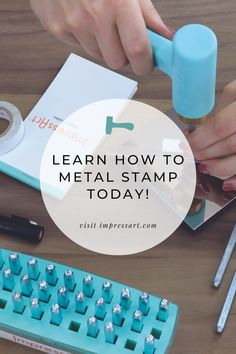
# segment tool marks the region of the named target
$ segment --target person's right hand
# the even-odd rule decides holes
[[[151,47],[146,28],[147,27],[167,38],[172,39],[174,31],[165,25],[161,18],[154,7],[151,0],[43,0],[31,0],[31,6],[45,28],[59,39],[69,44],[80,45],[95,59],[103,57],[108,66],[114,70],[120,69],[130,63],[134,72],[140,75],[145,75],[153,70],[153,60]]]

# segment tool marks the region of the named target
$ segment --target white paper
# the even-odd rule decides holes
[[[80,57],[74,54],[71,54],[60,71],[43,96],[36,105],[25,120],[25,136],[21,143],[12,151],[0,157],[0,169],[2,172],[9,173],[7,168],[4,167],[4,163],[16,169],[16,173],[10,173],[13,177],[24,180],[24,174],[28,177],[39,180],[41,159],[45,148],[48,141],[58,125],[67,117],[80,108],[90,103],[101,100],[116,98],[128,99],[132,98],[137,88],[137,82],[120,75],[105,68]],[[19,170],[22,176],[19,178]]]

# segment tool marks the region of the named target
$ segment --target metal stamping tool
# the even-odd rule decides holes
[[[70,269],[69,269],[64,272],[64,279],[65,287],[66,287],[68,291],[73,291],[75,287],[76,283],[75,285],[75,281],[74,272]]]
[[[30,258],[30,259],[27,264],[28,268],[28,272],[30,279],[35,280],[37,280],[39,276],[40,272],[39,271],[38,261],[34,258]]]
[[[96,300],[95,305],[95,316],[97,319],[104,320],[106,313],[105,302],[103,298],[100,298]]]
[[[224,254],[217,271],[213,281],[213,286],[217,288],[219,287],[221,283],[226,270],[233,252],[236,244],[236,225],[235,225],[232,233],[229,240],[225,250]]]
[[[115,329],[113,324],[111,322],[107,322],[104,327],[105,337],[106,342],[113,344],[115,343],[116,339]]]
[[[49,264],[48,266],[47,264],[46,271],[46,279],[48,284],[54,286],[56,285],[57,281],[57,275],[56,268],[53,264]]]
[[[128,310],[130,308],[131,302],[131,297],[130,290],[128,288],[124,288],[123,290],[122,288],[121,295],[121,300],[120,305],[121,305],[123,309]]]
[[[14,275],[13,274],[10,268],[9,268],[3,271],[3,289],[10,291],[12,291],[15,285]]]
[[[115,304],[112,309],[112,321],[114,325],[121,326],[123,322],[123,313],[122,308],[119,304]]]
[[[110,303],[112,299],[112,284],[109,282],[107,281],[103,283],[102,290],[102,296],[104,300],[106,303]]]
[[[32,290],[33,292],[31,280],[27,274],[25,275],[23,275],[20,280],[21,283],[22,295],[29,297],[31,296]]]
[[[13,306],[14,312],[21,314],[24,312],[25,307],[23,298],[21,294],[17,292],[15,292],[12,297]]]
[[[231,283],[223,308],[218,322],[216,326],[216,332],[220,335],[223,331],[225,327],[230,311],[236,294],[236,271],[235,271],[232,282]]]
[[[148,335],[145,339],[144,348],[144,352],[142,353],[147,354],[153,354],[155,350],[155,340],[154,336],[150,334],[151,335]]]
[[[148,313],[150,307],[149,304],[149,294],[145,293],[147,292],[143,292],[140,294],[139,301],[139,309],[143,314],[144,315],[146,316]]]
[[[90,275],[86,275],[83,280],[83,291],[85,295],[86,296],[88,297],[92,297],[94,292],[93,278]]]
[[[84,294],[83,292],[78,292],[78,293],[75,298],[75,302],[76,312],[77,312],[81,314],[85,314],[87,306],[86,305]]]
[[[136,332],[141,333],[143,326],[143,315],[141,311],[140,310],[136,310],[133,315],[133,317],[132,330]]]
[[[169,301],[166,299],[162,299],[159,306],[159,309],[157,317],[159,320],[165,322],[167,320],[169,312]]]
[[[96,318],[94,317],[90,317],[87,322],[87,335],[92,337],[95,338],[97,337],[99,330],[98,326],[98,322]]]
[[[33,318],[40,320],[42,318],[43,312],[41,308],[40,302],[38,298],[35,298],[31,300],[30,305],[30,306],[32,317]]]
[[[69,300],[68,291],[65,286],[63,286],[58,289],[58,303],[61,307],[65,309],[65,307],[66,309],[69,303]]]
[[[50,295],[48,285],[46,281],[44,280],[43,280],[39,282],[38,289],[38,293],[40,301],[47,302],[49,301],[50,297]]]
[[[53,304],[51,307],[51,324],[53,324],[59,326],[61,324],[62,320],[62,315],[61,306],[60,308],[59,304]]]
[[[21,266],[19,255],[15,253],[9,255],[9,264],[10,268],[13,273],[14,274],[18,276],[21,271],[22,267]]]

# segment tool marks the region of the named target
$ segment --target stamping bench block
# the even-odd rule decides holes
[[[65,266],[54,262],[2,249],[0,253],[0,311],[0,336],[5,337],[18,343],[27,345],[45,352],[55,353],[114,354],[118,353],[161,354],[167,353],[173,339],[178,317],[178,307],[164,298],[160,298],[94,274],[89,274],[82,270]]]

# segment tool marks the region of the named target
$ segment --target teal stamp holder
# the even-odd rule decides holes
[[[1,273],[0,282],[0,336],[42,351],[56,354],[67,353],[102,354],[106,353],[113,354],[119,353],[160,354],[167,353],[173,339],[178,318],[178,306],[164,299],[104,278],[81,270],[39,258],[2,249],[0,253],[0,269]]]

